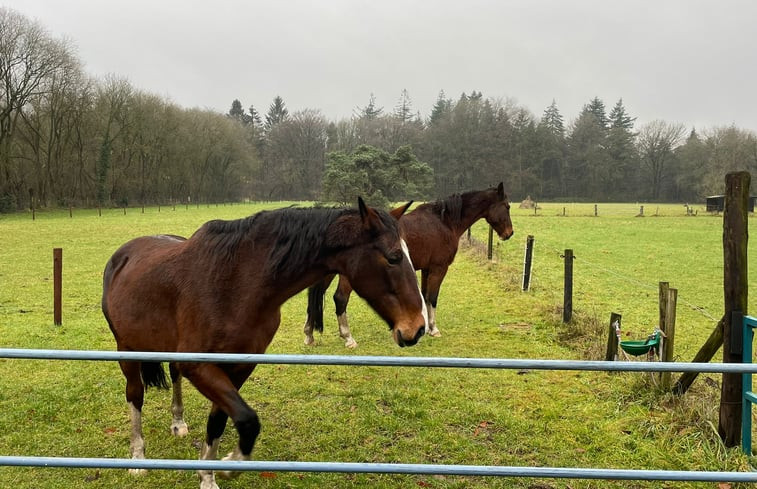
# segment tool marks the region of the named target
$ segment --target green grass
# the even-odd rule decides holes
[[[259,413],[264,426],[253,456],[260,460],[439,463],[689,470],[746,470],[747,462],[737,449],[724,449],[716,435],[719,376],[701,376],[687,395],[680,399],[655,390],[647,374],[580,372],[262,365],[243,388],[241,393]],[[599,204],[599,217],[593,217],[593,205],[543,203],[539,211],[513,209],[514,239],[496,244],[495,262],[490,264],[476,247],[461,250],[440,293],[438,317],[442,338],[424,338],[415,348],[397,349],[385,326],[360,298],[353,297],[348,312],[359,347],[347,352],[337,332],[332,304],[327,301],[326,330],[314,347],[303,346],[304,293],[284,304],[280,329],[268,352],[283,353],[578,359],[602,357],[610,311],[623,314],[624,335],[642,339],[657,322],[657,282],[665,280],[679,292],[675,359],[689,362],[722,314],[722,218],[705,215],[686,217],[683,206],[645,205],[645,217],[636,217],[640,204]],[[158,233],[189,235],[207,219],[240,217],[286,203],[175,209],[109,210],[99,217],[96,210],[53,211],[0,217],[0,347],[114,350],[115,344],[99,309],[102,268],[116,247],[134,236]],[[0,454],[85,457],[127,457],[129,424],[123,393],[125,383],[115,362],[29,361],[0,359]],[[711,487],[715,484],[339,474],[245,473],[237,480],[219,482],[222,488],[350,487],[519,488]],[[18,488],[111,488],[198,487],[192,472],[155,471],[136,479],[122,470],[0,468],[0,485]],[[209,403],[190,387],[185,390],[190,436],[175,440],[168,435],[170,393],[150,389],[144,409],[144,428],[149,458],[196,459]],[[574,322],[562,326],[562,251],[574,249]],[[63,247],[63,326],[52,325],[52,250]],[[532,291],[519,291],[526,235],[536,236]],[[224,453],[231,450],[237,437],[230,427],[221,442]],[[486,226],[479,222],[472,231],[478,240],[486,240]],[[749,277],[753,296],[757,277]],[[749,256],[757,256],[752,243]]]

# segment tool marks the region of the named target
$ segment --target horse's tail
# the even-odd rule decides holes
[[[324,314],[324,299],[325,293],[334,276],[333,275],[319,281],[308,289],[308,305],[307,309],[308,319],[312,325],[313,329],[321,333],[323,332],[324,326],[324,322],[323,318]]]
[[[161,363],[157,362],[143,362],[141,365],[141,374],[143,383],[147,387],[155,387],[161,389],[168,389],[170,386],[163,367]]]

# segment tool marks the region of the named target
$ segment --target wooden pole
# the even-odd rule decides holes
[[[748,216],[750,177],[749,172],[735,172],[725,175],[726,188],[723,224],[724,277],[724,290],[725,322],[723,330],[723,363],[742,362],[742,352],[735,346],[743,343],[741,324],[733,324],[732,315],[735,311],[747,315],[748,282],[747,269]],[[740,445],[741,426],[742,394],[741,373],[725,373],[722,380],[718,432],[727,448]]]
[[[707,340],[697,353],[691,363],[706,363],[710,361],[723,343],[723,330],[725,322],[725,316],[718,323]],[[672,391],[674,394],[683,395],[693,383],[699,372],[684,372],[673,386]]]
[[[594,216],[597,217],[598,215],[598,205],[596,204],[594,204]]]
[[[618,333],[621,329],[621,325],[622,315],[612,312],[610,318],[610,322],[608,334],[607,350],[606,352],[605,361],[616,361],[618,357],[618,348],[619,342]]]
[[[492,260],[493,254],[493,228],[489,225],[488,237],[487,256],[488,260]]]
[[[662,340],[662,350],[660,353],[662,362],[672,362],[674,354],[675,326],[676,318],[677,296],[677,289],[671,288],[666,289],[666,297],[665,304],[666,308],[664,326],[665,324],[664,336]],[[670,388],[671,384],[671,372],[661,372],[660,378],[661,382],[661,387],[666,390]]]
[[[54,298],[54,324],[60,326],[62,323],[62,248],[54,248],[53,251]]]
[[[572,301],[573,279],[573,260],[574,258],[572,249],[566,249],[564,256],[565,260],[564,269],[564,296],[563,319],[563,323],[569,323],[572,317]]]
[[[528,235],[526,241],[524,259],[524,267],[522,285],[522,290],[527,292],[530,288],[530,283],[532,260],[533,253],[534,235]]]

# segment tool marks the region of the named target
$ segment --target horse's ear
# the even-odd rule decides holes
[[[399,220],[404,214],[407,210],[412,205],[413,201],[411,200],[406,204],[390,211],[390,213],[395,219]]]
[[[497,193],[500,200],[504,200],[505,198],[505,196],[503,182],[500,182],[497,188]]]
[[[373,229],[377,227],[380,222],[380,218],[373,209],[367,206],[361,197],[358,197],[358,206],[362,222],[365,229]]]

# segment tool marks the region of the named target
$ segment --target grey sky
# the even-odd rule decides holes
[[[441,89],[454,100],[463,92],[481,91],[486,98],[513,99],[539,116],[554,98],[568,124],[591,98],[600,96],[609,110],[621,96],[629,113],[638,118],[636,126],[657,118],[703,129],[733,124],[757,132],[757,1],[673,0],[488,1],[344,0],[299,1],[79,0],[1,0],[2,4],[42,23],[56,37],[68,36],[75,44],[88,73],[97,76],[113,73],[127,78],[135,87],[164,96],[184,107],[204,107],[226,112],[235,98],[265,114],[275,95],[281,95],[290,111],[308,108],[320,109],[328,119],[348,117],[374,93],[378,105],[391,112],[406,88],[416,109],[426,118]]]

